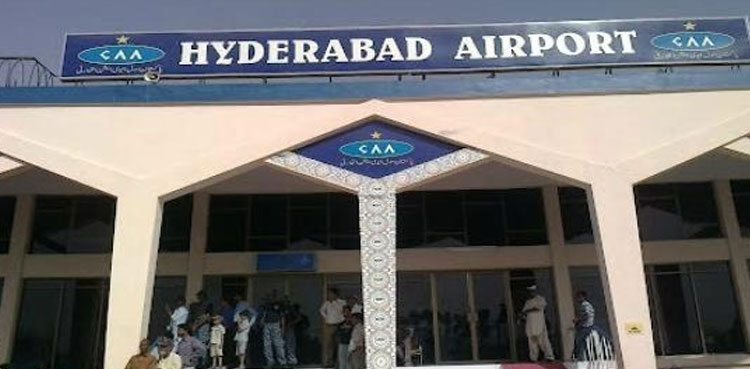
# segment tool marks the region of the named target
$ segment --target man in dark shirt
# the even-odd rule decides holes
[[[293,366],[297,364],[298,360],[296,356],[296,341],[298,329],[302,322],[302,316],[299,305],[291,303],[287,298],[284,303],[283,311],[284,313],[283,338],[286,350],[285,351],[287,363]]]
[[[282,335],[282,327],[284,324],[284,315],[281,307],[283,303],[274,299],[267,304],[263,310],[262,316],[263,330],[263,337],[264,351],[267,367],[274,367],[277,363],[281,366],[287,365],[287,363]]]

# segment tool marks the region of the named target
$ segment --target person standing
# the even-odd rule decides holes
[[[249,338],[249,335],[252,324],[248,316],[249,312],[246,310],[239,314],[239,320],[237,323],[237,329],[234,337],[235,345],[235,353],[239,364],[237,368],[240,369],[245,369],[245,360]]]
[[[182,362],[182,369],[195,369],[199,365],[206,354],[206,347],[197,339],[190,335],[188,324],[183,324],[178,327],[178,335],[179,337],[177,345],[176,352],[179,355]]]
[[[157,359],[149,353],[149,342],[146,338],[140,341],[139,348],[139,353],[131,357],[125,367],[125,369],[156,369]]]
[[[338,325],[336,332],[336,337],[338,342],[337,357],[337,369],[348,369],[349,352],[348,350],[351,339],[353,326],[351,315],[351,310],[349,306],[344,306],[343,311],[345,319],[342,323]]]
[[[577,306],[576,313],[576,317],[574,321],[575,329],[575,335],[573,355],[573,359],[579,361],[610,361],[615,359],[614,354],[614,350],[609,335],[602,329],[595,325],[595,310],[593,305],[589,302],[585,291],[580,291],[576,293],[576,300]]]
[[[288,300],[284,305],[284,314],[283,339],[285,346],[285,356],[288,365],[294,366],[298,364],[296,352],[297,333],[302,322],[302,316],[299,304],[293,304]]]
[[[529,297],[526,301],[521,314],[525,317],[525,331],[527,336],[529,348],[529,357],[532,362],[538,361],[539,349],[543,351],[545,359],[549,361],[554,361],[554,355],[548,335],[547,325],[546,327],[545,309],[547,305],[546,299],[537,292],[537,285],[528,286]]]
[[[344,321],[343,308],[346,304],[344,300],[340,298],[339,291],[335,287],[328,290],[326,301],[321,305],[320,312],[324,322],[323,329],[323,350],[324,354],[323,361],[325,367],[333,367],[333,362],[334,352],[337,346],[335,339],[335,333],[338,325]]]
[[[263,337],[264,353],[267,367],[274,367],[277,363],[281,366],[287,365],[287,360],[285,354],[284,341],[282,337],[282,327],[284,324],[284,316],[281,307],[281,303],[276,300],[271,300],[263,310],[261,322],[263,326]]]
[[[347,302],[346,307],[347,305],[350,309],[351,313],[363,313],[363,308],[361,304],[359,302],[357,297],[353,295],[352,295],[347,298]]]
[[[188,319],[189,315],[189,311],[185,303],[185,298],[181,296],[176,299],[177,307],[173,310],[170,309],[169,305],[165,305],[165,309],[170,318],[170,323],[167,328],[170,332],[175,340],[178,336],[178,332],[179,326],[186,323]]]
[[[163,337],[157,341],[157,350],[158,354],[157,365],[156,364],[157,369],[182,369],[182,361],[179,355],[176,354],[173,349],[174,348],[173,341],[167,338]]]
[[[363,322],[363,315],[360,313],[354,313],[352,316],[352,323],[353,325],[350,342],[348,347],[349,357],[348,365],[347,369],[365,369],[365,336]]]
[[[226,332],[226,330],[222,323],[222,317],[219,315],[215,315],[212,319],[212,325],[210,333],[210,354],[212,361],[212,368],[218,368],[223,367],[223,353],[224,339]]]

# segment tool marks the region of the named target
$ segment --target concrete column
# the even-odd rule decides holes
[[[152,297],[162,211],[162,205],[157,196],[144,193],[134,193],[118,197],[115,224],[109,298],[104,369],[120,369],[125,366],[130,356],[137,352],[138,343],[147,333]]]
[[[738,221],[730,183],[728,180],[719,180],[714,182],[714,192],[717,203],[719,216],[728,245],[730,257],[730,268],[734,284],[736,299],[739,306],[739,311],[743,324],[743,332],[745,337],[750,337],[750,276],[748,272],[748,265],[743,251],[742,238]],[[750,342],[746,339],[746,349],[750,349]]]
[[[25,254],[30,242],[34,208],[34,195],[21,195],[17,197],[10,241],[8,270],[4,279],[4,286],[2,294],[2,303],[0,307],[0,363],[8,362],[11,358],[13,343],[22,295],[23,283],[23,263]]]
[[[574,341],[574,331],[573,320],[575,316],[575,310],[568,264],[564,247],[564,233],[557,187],[553,186],[544,186],[543,193],[545,215],[552,262],[555,291],[558,304],[558,311],[563,349],[563,353],[555,353],[559,358],[562,354],[561,359],[566,360],[572,356]]]
[[[620,369],[656,369],[656,364],[641,245],[639,237],[634,195],[632,183],[616,176],[612,172],[597,178],[588,190],[588,201],[595,232],[596,245],[603,285],[609,312],[609,318]]]
[[[209,201],[209,194],[204,192],[197,192],[193,194],[193,203],[191,225],[189,258],[188,271],[186,287],[186,295],[188,299],[193,299],[197,292],[203,288],[203,274],[207,240]]]
[[[385,185],[374,182],[364,192],[359,194],[362,278],[363,288],[363,300],[365,316],[366,348],[366,366],[370,369],[390,369],[396,367],[396,354],[395,350],[396,334],[396,243],[395,235],[396,221],[396,199],[395,194],[386,189]]]

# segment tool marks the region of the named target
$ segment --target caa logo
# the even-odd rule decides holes
[[[344,145],[339,148],[340,152],[347,156],[364,159],[375,159],[392,158],[407,155],[414,150],[413,145],[401,141],[385,139],[380,139],[381,135],[379,132],[375,132],[370,136],[374,139],[352,142]]]
[[[695,31],[695,24],[691,22],[684,23],[686,31],[670,33],[659,35],[651,39],[651,43],[654,47],[665,50],[674,51],[690,51],[695,52],[716,50],[726,48],[732,46],[735,42],[734,37],[722,33],[703,31]]]
[[[117,45],[108,45],[86,49],[78,54],[78,59],[87,63],[103,65],[129,65],[153,62],[162,59],[165,55],[164,51],[156,47],[127,44],[129,37],[121,36],[117,38]]]

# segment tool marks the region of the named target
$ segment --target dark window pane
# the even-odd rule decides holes
[[[664,354],[669,355],[702,353],[702,352],[696,307],[689,274],[687,272],[687,267],[681,267],[678,272],[673,271],[675,266],[659,266],[654,268],[652,293],[656,294],[652,300],[657,304],[655,311],[661,330],[661,344]]]
[[[509,318],[509,309],[504,290],[503,275],[498,272],[489,272],[485,273],[473,273],[474,295],[477,318],[476,328],[477,332],[479,360],[507,360],[511,358],[511,352]]]
[[[190,245],[190,232],[192,216],[192,195],[186,195],[167,202],[164,204],[160,237],[160,252],[188,252]]]
[[[252,197],[252,208],[250,217],[251,221],[251,226],[249,230],[252,236],[281,236],[283,239],[287,233],[287,218],[288,212],[286,195],[256,195]]]
[[[13,354],[12,362],[20,367],[47,367],[53,369],[92,369],[101,367],[103,359],[104,337],[108,294],[107,281],[103,279],[58,279],[54,280],[24,280],[24,288]]]
[[[4,196],[0,198],[0,254],[7,253],[9,249],[11,233],[15,211],[16,197]]]
[[[566,243],[574,244],[585,243],[593,243],[594,239],[593,230],[587,200],[586,191],[580,188],[574,187],[562,187],[558,189],[564,233]]]
[[[211,196],[210,203],[207,242],[207,251],[214,252],[245,251],[246,249],[245,243],[247,232],[247,226],[249,210],[249,196],[223,195]]]
[[[726,263],[717,262],[715,263],[699,263],[693,264],[693,277],[703,333],[705,339],[706,351],[710,353],[726,353],[743,352],[745,347],[741,321],[738,312],[738,305],[735,298],[732,280]]]
[[[348,194],[342,194],[332,193],[330,196],[330,226],[332,235],[340,235],[359,236],[359,205],[357,196]]]
[[[397,244],[399,248],[407,248],[420,246],[424,244],[424,226],[423,209],[421,205],[417,206],[400,206],[401,197],[398,197],[397,201],[398,207],[398,211],[396,220],[397,224]]]
[[[471,338],[468,317],[467,282],[465,273],[440,273],[436,275],[438,318],[441,353],[443,361],[463,361],[471,359]]]
[[[303,208],[294,208],[290,210],[291,228],[290,236],[291,238],[290,249],[304,250],[319,249],[327,247],[327,213],[325,207],[305,207]]]
[[[290,195],[290,206],[295,207],[325,207],[327,200],[327,193],[316,193],[314,194],[296,194]]]
[[[595,310],[594,318],[595,324],[609,332],[609,325],[607,307],[600,274],[597,267],[570,267],[570,273],[571,285],[574,296],[579,291],[584,291],[587,295],[587,299],[593,306]]]
[[[548,333],[551,342],[556,356],[560,356],[560,338],[559,323],[557,319],[556,302],[551,274],[548,269],[518,269],[510,271],[510,285],[515,316],[520,318],[520,314],[529,295],[527,288],[532,285],[536,285],[538,289],[538,293],[546,299],[547,305],[545,311]],[[515,330],[516,338],[516,355],[520,361],[525,361],[529,359],[529,354],[528,341],[525,335],[524,326],[522,325]]]
[[[409,329],[413,329],[417,345],[422,347],[423,351],[423,359],[425,364],[435,364],[433,320],[432,299],[432,292],[429,274],[423,273],[399,273],[396,281],[397,285],[396,291],[397,295],[397,325],[399,337],[403,337]]]
[[[36,200],[33,235],[31,253],[102,253],[111,252],[115,211],[115,200],[109,197],[101,196],[39,196]]]
[[[524,189],[522,190],[512,190],[504,191],[504,195],[508,230],[543,230],[546,228],[545,224],[544,208],[541,191],[537,189]]]
[[[716,203],[715,202],[713,188],[711,183],[687,183],[678,185],[678,194],[680,203],[680,207],[685,229],[685,237],[690,239],[709,238],[717,238],[723,236],[719,226]]]
[[[156,276],[154,284],[149,323],[148,338],[153,340],[165,333],[167,327],[170,322],[170,318],[166,313],[164,309],[166,305],[175,308],[177,297],[185,297],[186,281],[186,277],[168,277]],[[193,296],[187,296],[189,300]],[[210,300],[214,302],[219,300]]]
[[[463,220],[462,199],[460,192],[441,191],[439,192],[425,192],[426,231],[430,233],[462,233],[464,228]]]
[[[671,240],[721,237],[721,233],[713,191],[711,183],[678,183],[676,184],[656,184],[640,185],[635,187],[639,226],[641,239],[645,241],[660,240]]]
[[[736,180],[731,182],[736,214],[741,230],[741,235],[744,237],[750,237],[750,180]]]
[[[505,232],[502,216],[502,210],[499,204],[467,204],[465,208],[466,212],[467,232],[469,245],[481,245],[485,246],[498,245],[504,245],[505,241],[503,236]]]

